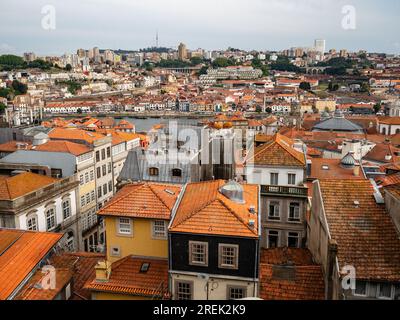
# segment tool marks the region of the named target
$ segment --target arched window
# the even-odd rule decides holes
[[[45,214],[46,218],[46,225],[47,231],[51,231],[51,230],[55,229],[56,225],[56,220],[55,209],[53,208],[49,208],[46,212]]]
[[[158,176],[159,174],[159,169],[154,167],[150,167],[152,168],[149,168],[149,175],[152,176]]]
[[[178,168],[174,168],[173,170],[172,168],[172,176],[175,177],[181,177],[182,175],[182,170]]]
[[[32,231],[38,231],[37,220],[38,222],[37,215],[35,214],[29,214],[27,217],[26,224],[27,222],[27,230]]]
[[[382,134],[385,135],[386,135],[386,128],[384,128],[386,127],[382,128]]]
[[[400,133],[400,129],[396,129],[396,132],[394,133],[399,134]]]
[[[62,202],[62,208],[63,216],[64,220],[68,219],[71,215],[71,210],[70,201],[71,200],[67,199]]]

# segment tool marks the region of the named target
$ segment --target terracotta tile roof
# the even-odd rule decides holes
[[[168,286],[168,259],[153,258],[130,256],[128,256],[113,263],[111,267],[111,274],[109,280],[105,281],[99,281],[95,279],[87,282],[84,288],[96,291],[135,295],[148,297],[167,298],[169,297]],[[150,263],[149,268],[147,272],[140,272],[143,263]]]
[[[12,294],[21,283],[34,269],[37,265],[57,243],[63,236],[63,234],[25,231],[20,230],[0,229],[0,288],[0,300],[5,300]]]
[[[43,144],[36,146],[34,146],[30,149],[37,151],[56,152],[65,153],[69,153],[73,155],[78,156],[92,151],[92,149],[91,149],[85,145],[72,142],[68,141],[64,141],[58,140],[56,141],[49,141]]]
[[[378,121],[380,124],[397,125],[400,125],[400,117],[380,117],[379,116]]]
[[[304,154],[294,149],[293,147],[294,141],[278,133],[273,136],[272,139],[259,147],[254,148],[254,154],[247,161],[247,163],[258,165],[267,165],[290,166],[305,166],[305,159]]]
[[[91,132],[79,129],[54,128],[50,131],[48,135],[49,135],[50,139],[57,140],[67,140],[72,141],[70,140],[79,141],[85,141],[91,144],[95,141],[96,141],[105,137],[104,135],[95,132]]]
[[[42,175],[26,172],[11,177],[7,176],[0,176],[0,200],[12,200],[50,185],[59,180],[57,179]]]
[[[359,175],[355,176],[352,168],[345,168],[341,166],[341,159],[333,159],[317,158],[313,158],[311,166],[311,173],[309,178],[316,179],[354,179],[358,180],[364,178],[362,172],[361,168],[359,168]]]
[[[181,188],[180,186],[168,184],[162,184],[146,182],[146,183],[129,184],[123,187],[98,213],[99,215],[108,216],[123,216],[141,218],[170,219],[171,211],[179,195]]]
[[[375,180],[379,186],[385,187],[388,186],[400,183],[400,173],[397,173],[389,175],[382,177],[377,177]]]
[[[385,163],[389,163],[400,162],[400,157],[396,155],[400,153],[400,149],[395,147],[388,143],[379,143],[381,144],[376,144],[375,147],[364,156],[364,159],[377,162]],[[386,160],[385,158],[388,154],[391,157],[390,160]]]
[[[75,253],[65,253],[58,255],[53,256],[51,260],[52,265],[58,268],[69,268],[73,273],[73,286],[71,292],[71,300],[91,300],[91,294],[89,290],[83,288],[86,282],[95,278],[95,270],[94,268],[98,261],[101,261],[105,259],[105,255],[103,254],[81,252]]]
[[[277,248],[275,249],[263,249],[261,252],[260,275],[260,290],[259,294],[260,298],[267,300],[325,300],[325,288],[324,279],[321,266],[314,263],[311,254],[308,249]]]
[[[18,141],[11,141],[1,144],[0,145],[0,152],[14,152],[20,149],[28,150],[32,147],[30,143]]]
[[[50,271],[42,273],[42,270],[38,270],[30,279],[24,286],[15,298],[15,300],[53,300],[68,283],[71,282],[72,276],[73,274],[71,269],[67,268],[56,268],[55,271],[56,279],[55,284],[55,288],[42,288],[41,283],[46,276]]]
[[[385,209],[384,205],[377,204],[373,195],[374,189],[369,180],[321,180],[319,182],[327,221],[332,239],[338,243],[338,258],[339,266],[354,265],[357,271],[357,278],[361,279],[372,280],[400,281],[400,240],[392,221]],[[358,204],[353,203],[358,200]]]
[[[242,204],[232,201],[222,194],[219,190],[226,182],[222,180],[211,181],[196,183],[192,183],[187,185],[170,228],[170,232],[181,232],[201,234],[223,235],[255,238],[258,237],[258,186],[255,185],[243,184],[244,203]],[[251,214],[249,210],[251,206],[255,206],[255,214]],[[249,220],[254,220],[254,227],[249,227]]]

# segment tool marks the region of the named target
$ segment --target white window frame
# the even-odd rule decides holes
[[[153,220],[151,224],[152,230],[152,238],[155,239],[167,239],[167,222],[164,220]],[[161,226],[161,222],[163,224],[162,227]],[[161,232],[161,228],[164,229]]]
[[[287,218],[288,222],[295,223],[300,223],[301,221],[301,213],[300,215],[301,204],[299,202],[291,201],[288,205],[288,214]],[[291,219],[290,215],[291,205],[293,204],[297,204],[298,206],[298,212],[297,210],[298,219]],[[296,210],[294,209],[295,211],[293,212],[296,212]],[[296,214],[293,215],[296,216]]]
[[[279,172],[270,172],[270,185],[274,185],[275,186],[279,185]],[[277,179],[277,183],[275,184],[273,184],[273,181],[272,176],[275,175],[276,175]]]
[[[62,209],[63,219],[65,220],[71,217],[72,213],[71,207],[71,203],[70,199],[64,199],[62,202]],[[67,209],[63,206],[66,204],[67,204],[68,214],[66,217],[65,213],[65,209]]]
[[[133,226],[132,219],[124,217],[120,217],[118,218],[117,219],[117,226],[118,234],[121,235],[126,235],[128,236],[133,234],[132,229],[132,224]],[[121,221],[124,220],[123,222]]]
[[[45,213],[46,229],[47,231],[51,231],[55,229],[57,227],[56,212],[55,208],[53,207],[49,207],[51,208],[46,209]],[[54,221],[54,225],[53,226],[49,228],[48,220],[49,218],[48,214],[51,210],[53,212],[51,216],[50,217],[50,221],[52,220]]]
[[[27,215],[26,220],[26,224],[27,230],[32,231],[39,231],[38,228],[38,219],[37,214],[33,213],[31,213]],[[29,225],[29,221],[34,221],[34,223],[31,223],[31,228]]]
[[[239,245],[231,244],[219,244],[218,249],[218,267],[224,269],[232,269],[237,270],[239,267]],[[232,264],[227,264],[223,262],[224,258],[223,256],[224,248],[229,248],[234,249],[234,257],[233,255],[234,263]]]
[[[281,220],[281,216],[280,212],[281,202],[277,200],[269,200],[267,204],[268,211],[267,214],[267,220],[274,221],[279,221]],[[278,204],[277,211],[278,211],[278,215],[275,215],[276,208],[276,204],[274,207],[274,217],[273,215],[271,219],[270,211],[270,207],[271,203],[275,203]]]
[[[292,185],[290,186],[294,185],[295,187],[296,183],[296,173],[291,173],[289,172],[287,176],[288,176],[288,185]],[[292,184],[291,182],[291,178],[289,178],[293,176],[294,178],[294,180]]]
[[[208,266],[208,242],[194,241],[189,241],[189,265],[200,266]],[[193,247],[198,245],[203,246],[205,247],[204,258],[204,262],[196,261],[193,260],[193,254],[194,256]]]

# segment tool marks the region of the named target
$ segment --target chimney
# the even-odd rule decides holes
[[[357,178],[360,174],[360,166],[356,165],[355,164],[353,171],[354,176],[357,176]]]
[[[107,261],[99,261],[95,267],[96,279],[96,281],[108,281],[111,273],[111,263]]]

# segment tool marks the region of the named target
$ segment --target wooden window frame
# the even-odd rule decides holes
[[[220,243],[218,246],[218,268],[225,269],[227,269],[238,270],[239,266],[239,245],[235,244],[230,244]],[[223,251],[225,247],[229,248],[233,248],[235,250],[234,263],[233,265],[223,264]]]
[[[178,280],[180,279],[176,280],[175,281],[175,295],[174,299],[177,300],[193,300],[194,298],[193,294],[194,292],[194,281],[182,280]],[[190,299],[179,299],[179,284],[188,284],[190,287]]]
[[[208,267],[208,251],[209,253],[208,246],[208,242],[196,241],[189,241],[189,265],[196,266]],[[193,256],[193,250],[192,246],[194,245],[204,245],[205,247],[205,254],[204,252],[205,257],[205,261],[204,263],[200,262],[194,262],[192,258]]]
[[[229,300],[234,300],[247,298],[247,287],[245,286],[239,286],[231,285],[227,285],[227,294],[226,299]],[[231,295],[231,290],[233,289],[238,289],[243,290],[243,297],[241,298],[232,298]]]

